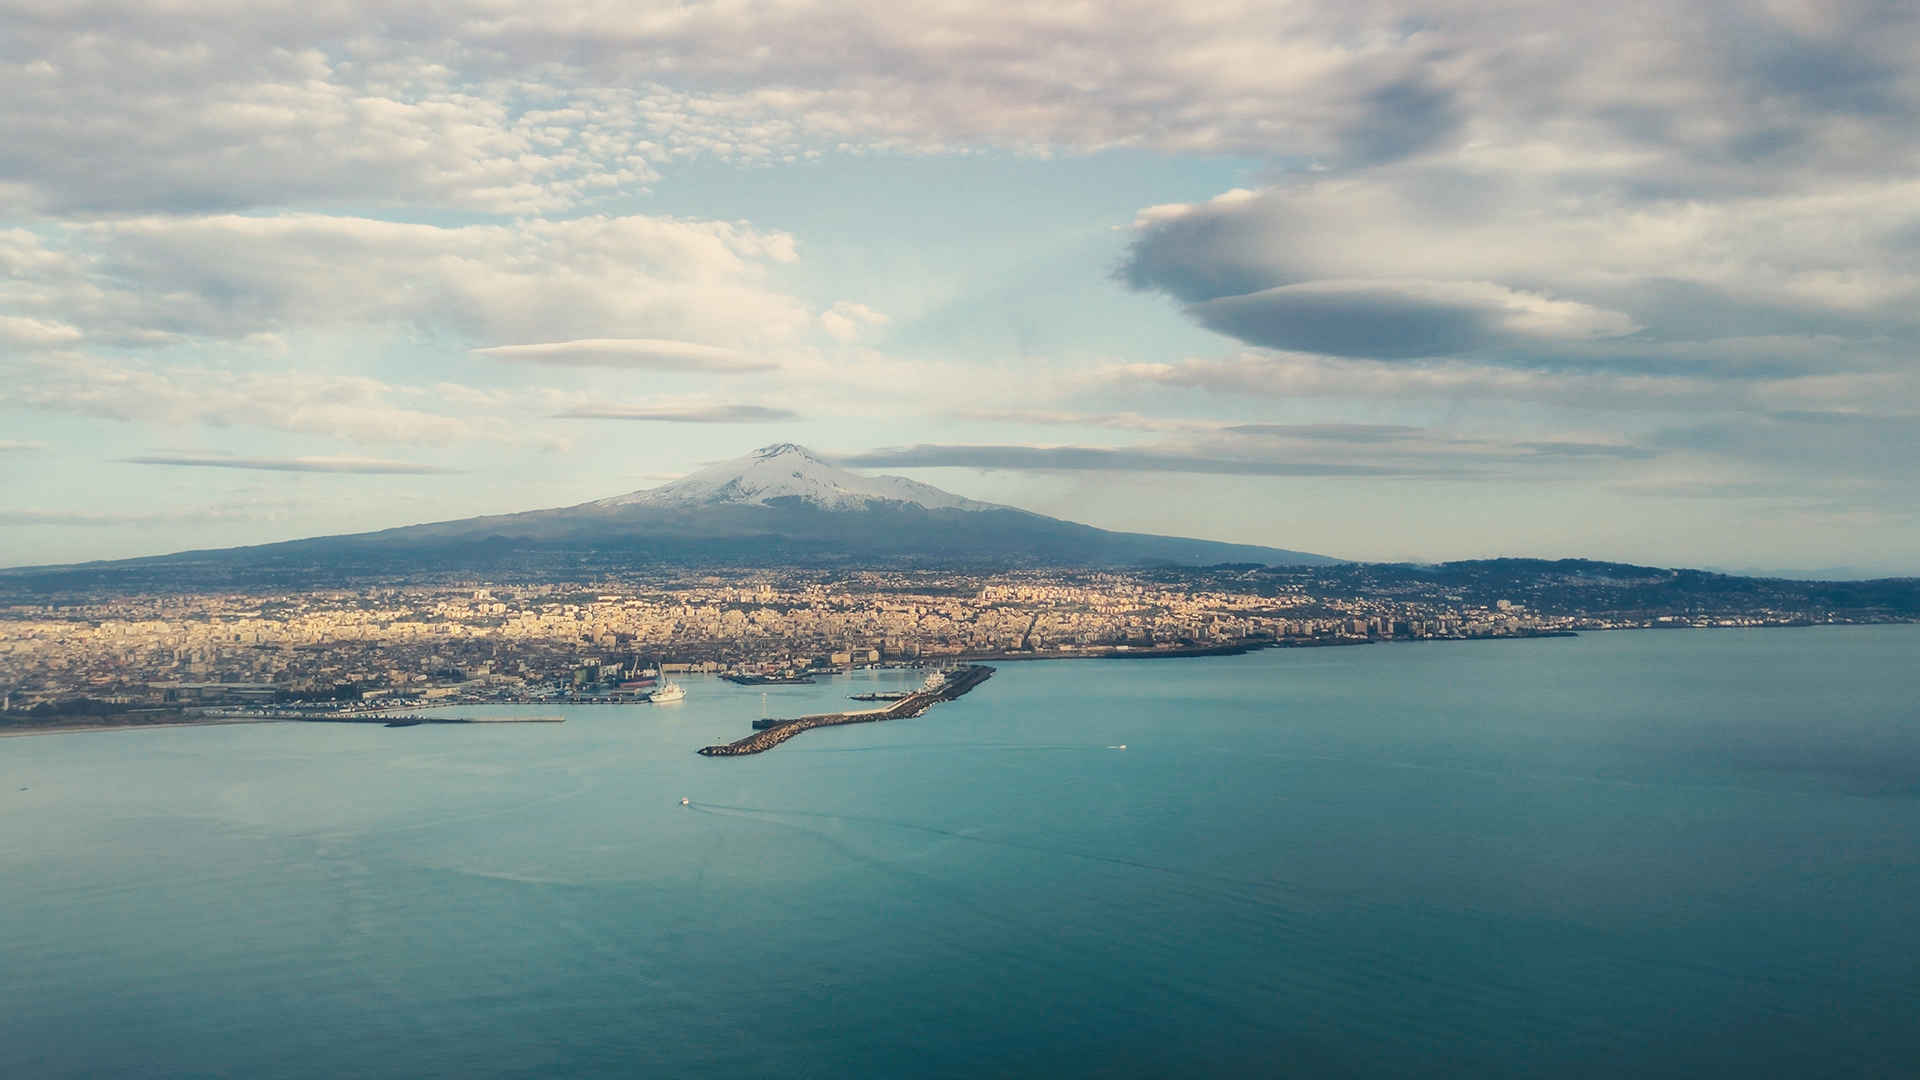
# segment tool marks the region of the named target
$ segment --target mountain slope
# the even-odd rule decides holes
[[[607,572],[658,564],[725,566],[819,565],[1110,566],[1242,563],[1327,566],[1342,560],[1304,552],[1166,536],[1114,532],[958,496],[903,477],[864,477],[834,467],[800,446],[780,444],[713,466],[663,486],[570,507],[410,526],[380,531],[60,568],[79,580],[156,578],[189,571],[216,579],[293,583],[337,576],[460,572],[499,575],[577,571]]]

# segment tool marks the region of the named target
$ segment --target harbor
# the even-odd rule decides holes
[[[982,665],[972,665],[947,673],[936,673],[922,688],[883,708],[812,715],[791,719],[762,719],[754,722],[755,734],[732,743],[704,747],[697,752],[708,757],[741,756],[765,752],[808,729],[909,718],[923,715],[936,704],[957,699],[981,684],[994,673],[994,668]]]

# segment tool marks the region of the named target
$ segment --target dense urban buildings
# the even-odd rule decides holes
[[[1157,656],[1272,646],[1313,646],[1530,635],[1663,626],[1768,626],[1910,618],[1885,605],[1835,603],[1805,589],[1709,588],[1715,582],[1755,582],[1700,574],[1690,586],[1674,572],[1589,564],[1555,574],[1491,563],[1436,576],[1390,567],[1161,569],[1132,572],[764,571],[718,575],[692,572],[569,583],[444,582],[285,592],[96,596],[55,603],[15,603],[0,614],[0,689],[11,724],[77,719],[163,720],[206,709],[330,708],[619,696],[622,682],[645,669],[776,675],[877,664],[914,665],[977,659]]]

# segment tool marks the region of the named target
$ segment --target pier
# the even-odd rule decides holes
[[[957,671],[944,683],[932,690],[913,693],[884,708],[806,716],[795,719],[773,719],[754,722],[755,734],[732,743],[701,748],[698,753],[709,757],[749,755],[764,752],[802,732],[813,728],[882,721],[922,716],[936,704],[958,698],[979,685],[993,674],[993,667],[974,665]]]

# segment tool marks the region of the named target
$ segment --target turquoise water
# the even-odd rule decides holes
[[[1008,663],[977,692],[915,720],[811,732],[758,758],[705,760],[693,749],[746,734],[762,692],[698,679],[678,706],[573,708],[564,725],[377,727],[277,724],[0,739],[0,1074],[9,1077],[1299,1075],[1351,1076],[1912,1075],[1920,1035],[1920,626],[1791,630],[1614,633],[1562,639],[1281,651],[1187,661]],[[767,690],[774,715],[832,709],[870,680]]]

